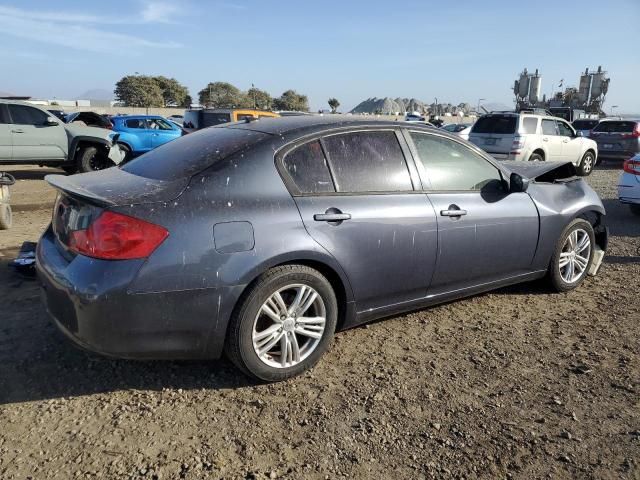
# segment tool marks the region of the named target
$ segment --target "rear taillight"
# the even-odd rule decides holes
[[[76,253],[94,258],[110,260],[122,260],[148,257],[166,238],[170,234],[167,230],[160,226],[132,217],[109,211],[105,211],[85,229],[72,231],[69,240],[69,248]]]
[[[634,158],[626,160],[623,165],[623,171],[635,175],[640,175],[640,160],[635,157]]]
[[[512,150],[519,150],[523,148],[525,144],[525,141],[526,137],[516,136],[515,136],[513,140],[512,146]]]

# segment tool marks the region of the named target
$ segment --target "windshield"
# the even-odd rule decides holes
[[[630,121],[605,121],[598,124],[593,130],[594,132],[611,133],[629,133],[633,132],[636,126],[636,122]]]

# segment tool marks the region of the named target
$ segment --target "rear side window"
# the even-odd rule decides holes
[[[234,153],[252,146],[270,136],[264,133],[241,129],[213,128],[195,132],[165,144],[125,164],[121,170],[143,177],[168,181],[190,177]]]
[[[636,126],[636,122],[630,121],[605,121],[598,124],[593,130],[594,132],[613,133],[632,133]]]
[[[407,165],[398,140],[394,131],[364,131],[344,134],[332,135],[324,138],[326,148],[338,192],[378,192],[409,191],[413,189]]]
[[[543,119],[542,122],[542,131],[543,135],[558,135],[556,123],[554,120],[547,120]]]
[[[538,119],[534,117],[524,117],[522,123],[522,133],[529,134],[536,134],[537,132]]]
[[[330,192],[334,192],[335,190],[323,150],[318,140],[297,147],[286,155],[283,162],[286,171],[293,181],[300,192],[307,194]]]
[[[10,123],[7,108],[4,104],[0,104],[0,124],[6,124]]]
[[[503,134],[513,134],[516,130],[517,117],[513,115],[487,115],[478,119],[473,128],[472,133]]]
[[[128,119],[126,120],[125,121],[125,125],[127,128],[138,129],[144,129],[146,128],[145,121],[141,119]]]
[[[9,104],[9,109],[13,124],[30,125],[44,125],[48,116],[47,114],[38,109],[22,105]]]
[[[415,144],[418,155],[424,168],[432,190],[443,191],[477,191],[485,189],[498,190],[503,190],[502,178],[498,169],[482,157],[460,143],[441,137],[411,131],[411,136]]]

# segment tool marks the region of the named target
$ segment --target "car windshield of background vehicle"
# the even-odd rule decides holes
[[[367,131],[333,135],[324,138],[326,148],[338,192],[379,192],[412,191],[413,187],[407,165],[398,140],[394,131]]]
[[[507,134],[513,134],[516,130],[517,117],[513,115],[488,115],[480,118],[474,125],[471,133]]]
[[[593,130],[594,132],[611,133],[629,133],[633,132],[636,126],[636,122],[630,121],[605,121],[598,124]]]
[[[231,113],[217,113],[203,112],[202,117],[202,125],[200,125],[200,128],[203,128],[231,122]]]
[[[319,141],[316,140],[297,147],[286,155],[283,162],[285,169],[301,193],[309,194],[325,192],[336,192],[333,184],[326,159]]]
[[[490,186],[501,189],[502,185],[500,171],[489,162],[465,146],[449,139],[411,131],[411,136],[415,144],[421,162],[426,172],[432,190],[445,191],[477,191]]]
[[[542,131],[543,135],[551,135],[555,136],[558,135],[557,126],[555,120],[549,120],[543,119],[542,122]]]

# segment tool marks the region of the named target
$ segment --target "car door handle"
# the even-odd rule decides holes
[[[550,140],[548,138],[544,137],[543,140],[544,142],[548,142]]]
[[[20,129],[14,129],[10,131],[13,133],[24,133],[24,130]]]
[[[466,210],[458,209],[452,209],[450,206],[449,209],[440,211],[441,216],[456,217],[467,215],[467,211]]]
[[[568,139],[564,139],[563,142],[564,143],[568,143],[569,140]]]
[[[314,220],[317,221],[335,222],[339,222],[351,219],[351,214],[345,213],[339,212],[341,213],[334,213],[314,214]]]

